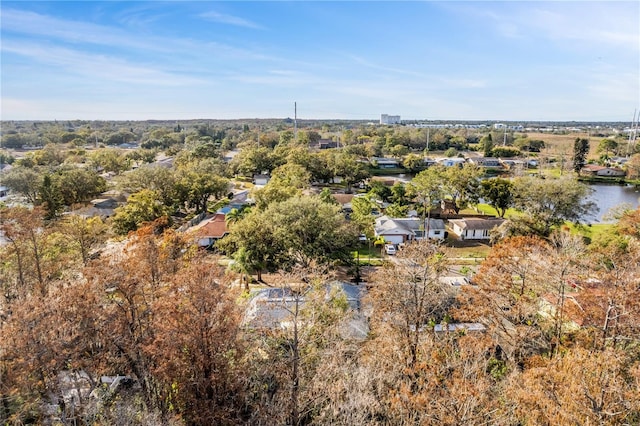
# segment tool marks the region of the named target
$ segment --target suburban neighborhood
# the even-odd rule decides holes
[[[0,6],[0,426],[613,426],[640,425],[640,142],[640,2],[404,1],[6,1]]]

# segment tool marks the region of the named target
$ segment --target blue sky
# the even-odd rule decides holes
[[[484,2],[306,1],[164,2],[68,1],[1,2],[1,120],[95,119],[99,120],[276,118],[293,117],[293,104],[297,102],[299,119],[378,119],[381,113],[401,115],[402,119],[630,121],[640,102],[640,2]]]

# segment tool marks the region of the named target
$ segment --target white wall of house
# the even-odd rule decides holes
[[[597,171],[596,174],[598,176],[625,176],[625,172],[623,170],[619,170],[607,168]]]
[[[444,240],[445,234],[445,229],[430,229],[428,235],[429,239],[437,239]]]
[[[460,236],[461,239],[468,240],[490,240],[490,230],[471,230],[469,229],[463,230],[455,225],[453,227],[453,232]]]

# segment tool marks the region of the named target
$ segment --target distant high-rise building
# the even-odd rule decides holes
[[[381,114],[380,119],[380,124],[390,125],[391,124],[398,124],[400,123],[401,119],[399,115],[395,115]]]

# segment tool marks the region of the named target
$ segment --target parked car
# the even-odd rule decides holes
[[[392,244],[386,244],[385,246],[385,250],[386,254],[391,255],[395,255],[397,251],[396,252],[396,247]]]

